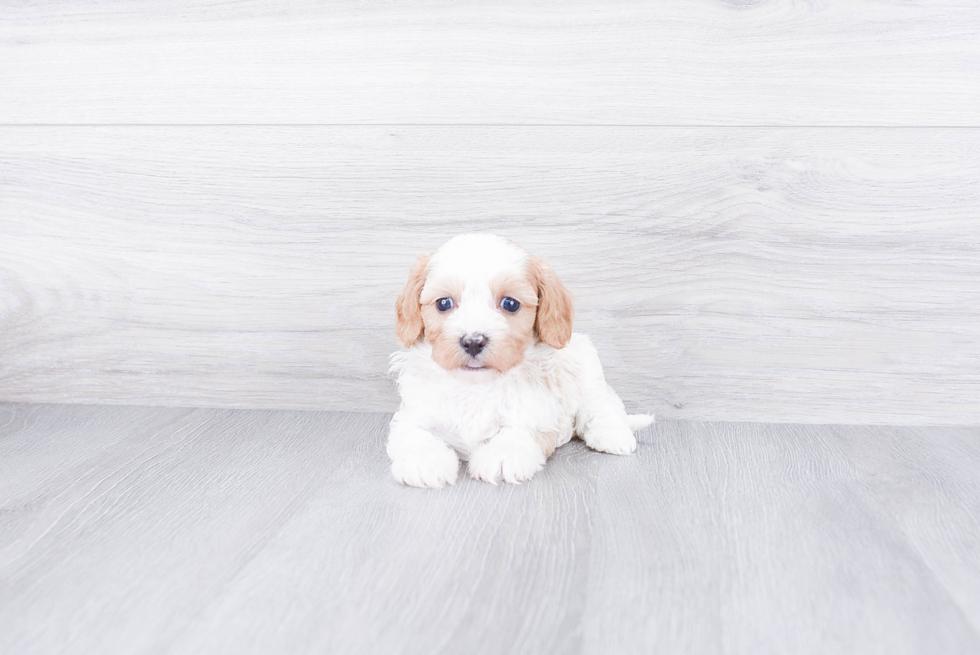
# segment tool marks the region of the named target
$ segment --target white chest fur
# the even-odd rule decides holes
[[[530,349],[524,363],[502,375],[487,371],[446,371],[433,362],[424,343],[395,355],[392,368],[397,374],[402,403],[399,413],[412,418],[414,423],[430,431],[457,450],[465,458],[478,446],[491,438],[505,427],[519,427],[535,431],[559,433],[559,445],[571,439],[573,407],[569,406],[567,394],[562,392],[552,360],[554,351],[546,346]]]

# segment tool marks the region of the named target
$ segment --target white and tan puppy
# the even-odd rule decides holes
[[[395,478],[406,485],[437,488],[457,481],[460,458],[468,461],[468,473],[474,478],[496,484],[525,482],[542,469],[549,454],[576,435],[593,449],[614,454],[629,454],[637,448],[633,432],[652,423],[652,415],[628,415],[620,398],[606,382],[596,350],[586,336],[573,333],[573,299],[551,268],[508,240],[484,233],[456,236],[433,253],[418,258],[396,303],[397,336],[404,348],[391,355],[391,373],[395,375],[402,402],[391,422],[387,448]]]

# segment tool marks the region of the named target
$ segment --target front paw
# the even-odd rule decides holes
[[[458,474],[459,460],[454,450],[443,444],[438,444],[431,447],[425,447],[409,452],[404,452],[392,460],[392,475],[403,484],[415,487],[432,488],[437,488],[455,484]]]
[[[546,459],[540,448],[531,440],[506,440],[492,439],[474,451],[469,461],[468,468],[470,477],[497,485],[501,481],[513,484],[519,484],[529,479],[544,466]]]
[[[616,420],[593,420],[589,425],[583,438],[588,447],[601,452],[619,455],[625,455],[634,452],[637,447],[637,441],[632,431],[624,422]]]

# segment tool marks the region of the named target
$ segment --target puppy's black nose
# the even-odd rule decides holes
[[[485,347],[488,341],[487,337],[482,334],[471,334],[463,337],[460,341],[461,347],[472,357],[474,357],[480,353]]]

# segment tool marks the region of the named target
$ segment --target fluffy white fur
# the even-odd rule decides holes
[[[460,459],[467,460],[468,473],[474,478],[495,484],[524,482],[542,469],[550,452],[579,435],[593,450],[626,455],[637,448],[633,432],[652,423],[652,415],[628,415],[619,397],[606,382],[597,352],[585,334],[571,334],[571,301],[564,288],[543,262],[534,259],[514,243],[491,235],[477,234],[455,237],[430,256],[420,258],[399,301],[399,335],[405,343],[416,336],[407,317],[416,302],[436,325],[424,324],[414,342],[391,355],[391,372],[396,376],[402,404],[391,421],[387,448],[396,480],[418,487],[439,487],[457,482]],[[509,280],[528,294],[518,311],[537,312],[532,333],[529,313],[520,320],[500,307],[501,280]],[[453,351],[464,335],[483,335],[488,342],[485,350],[475,356]],[[438,313],[434,305],[440,297],[452,297],[454,308]],[[567,303],[556,302],[546,297],[556,294]],[[559,321],[556,330],[544,320]]]

